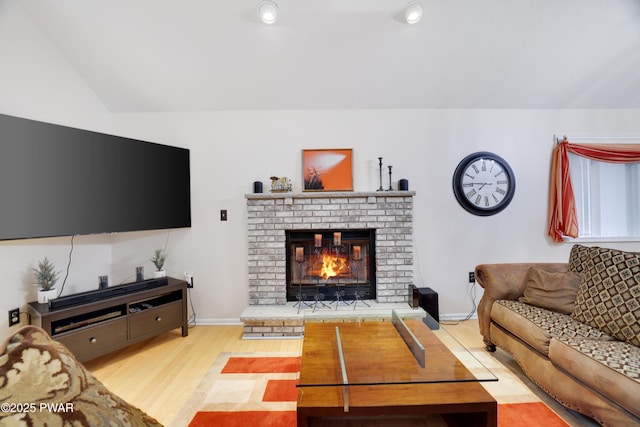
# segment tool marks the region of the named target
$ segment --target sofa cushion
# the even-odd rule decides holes
[[[577,320],[598,328],[620,340],[640,346],[640,254],[625,252],[613,249],[593,247],[589,249],[589,254],[582,277],[576,300],[576,305],[572,315]]]
[[[574,310],[577,293],[580,282],[580,275],[573,272],[550,272],[534,267],[530,267],[528,274],[527,285],[524,291],[524,295],[518,299],[522,302],[566,314],[570,314]]]
[[[584,270],[589,257],[589,251],[590,247],[585,246],[577,244],[571,248],[568,264],[570,271],[578,274],[582,274]]]
[[[549,357],[553,364],[570,373],[585,384],[614,401],[635,415],[640,417],[640,348],[621,341],[609,341],[593,340],[580,337],[564,337],[550,340]]]
[[[0,425],[77,426],[157,426],[161,427],[160,423],[137,408],[129,404],[111,392],[77,361],[71,352],[62,344],[51,339],[45,331],[35,326],[25,326],[8,338],[0,348],[0,403],[31,404],[37,409],[14,413],[6,411],[0,413]],[[46,410],[47,406],[55,408],[60,410]]]
[[[505,300],[498,300],[493,305],[491,313],[492,320],[524,341],[542,354],[547,355],[551,338],[563,336],[572,337],[586,337],[604,340],[613,340],[614,338],[593,327],[578,322],[568,315],[551,311],[517,301]]]

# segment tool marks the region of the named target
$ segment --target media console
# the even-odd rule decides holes
[[[93,291],[61,298],[50,305],[31,301],[28,305],[32,325],[40,326],[56,340],[68,347],[80,362],[86,361],[176,328],[181,328],[183,337],[188,336],[187,282],[172,278],[166,278],[159,281],[148,281],[113,287],[118,289]]]

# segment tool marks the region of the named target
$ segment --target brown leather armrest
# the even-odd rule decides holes
[[[485,343],[492,344],[489,330],[491,309],[494,302],[499,299],[517,300],[521,296],[522,296],[527,284],[528,272],[530,267],[536,267],[551,272],[564,272],[568,271],[568,263],[498,263],[494,264],[481,264],[476,266],[475,271],[475,275],[477,283],[484,288],[484,293],[478,306],[478,318],[480,331],[484,338]]]

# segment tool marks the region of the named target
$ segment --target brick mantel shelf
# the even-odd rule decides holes
[[[409,301],[409,287],[413,282],[413,199],[415,191],[377,191],[373,192],[323,192],[246,194],[247,212],[249,305],[286,305],[286,244],[285,230],[376,229],[376,301],[380,303],[397,303]]]

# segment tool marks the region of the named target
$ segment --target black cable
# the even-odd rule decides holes
[[[74,235],[72,236],[71,237],[71,246],[69,254],[69,258],[65,276],[63,280],[62,286],[59,295],[58,293],[58,298],[61,296],[68,277],[71,263],[72,259],[72,255],[74,248],[74,241],[75,235]]]
[[[191,297],[191,288],[188,288],[188,295],[189,303],[191,307],[192,314],[188,319],[188,326],[193,326],[193,327],[197,326],[196,319],[196,315],[195,311]]]
[[[168,248],[169,239],[171,231],[167,231],[167,234],[163,250],[163,251],[166,255],[167,246]]]
[[[476,286],[475,282],[474,282],[469,293],[470,296],[472,301],[473,307],[471,311],[463,320],[464,321],[471,319],[471,318],[476,311],[477,310],[477,306],[475,301],[476,293]]]

